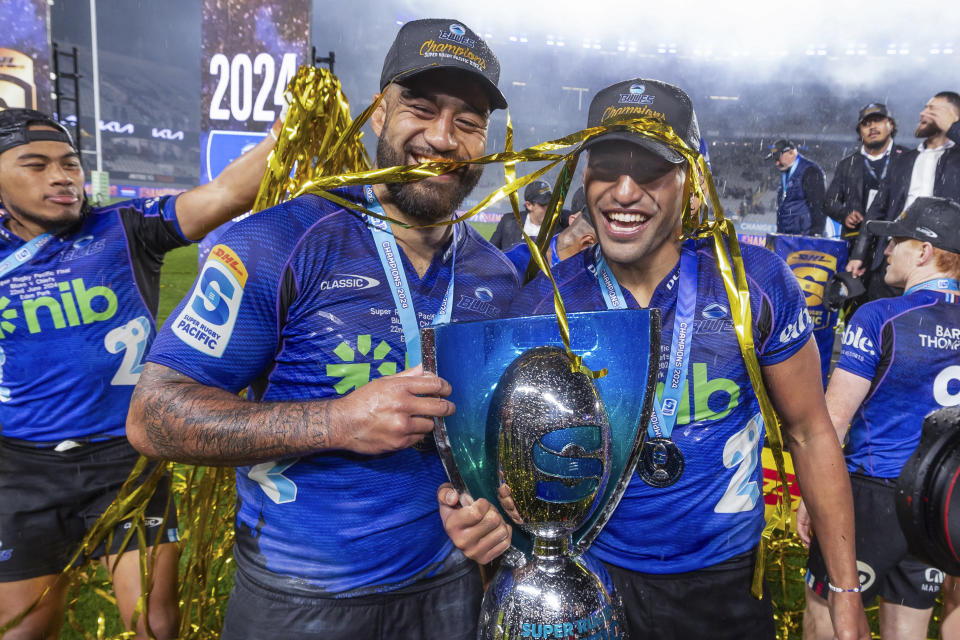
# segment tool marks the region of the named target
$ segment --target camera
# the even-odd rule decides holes
[[[911,552],[919,559],[952,575],[960,575],[960,406],[946,408],[930,413],[924,420],[920,442],[914,453],[903,468],[897,482],[896,507],[897,515]]]

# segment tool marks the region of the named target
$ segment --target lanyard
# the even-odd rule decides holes
[[[51,233],[44,233],[32,239],[6,258],[0,264],[0,278],[4,277],[19,267],[33,259],[42,247],[46,245],[53,237]]]
[[[863,155],[863,160],[865,167],[870,174],[872,178],[878,182],[882,182],[885,178],[889,166],[891,154],[888,152],[885,157],[882,171],[879,177],[877,175],[871,163],[867,157]]]
[[[364,215],[364,219],[373,237],[399,316],[407,351],[408,366],[413,367],[421,363],[420,329],[413,303],[412,294],[390,224],[383,220]],[[432,324],[436,325],[449,323],[451,318],[454,283],[454,270],[456,259],[457,232],[455,224],[453,233],[450,280],[439,309],[435,315]],[[366,185],[364,189],[369,209],[375,213],[384,214],[384,210],[375,197],[372,187]]]
[[[782,193],[784,198],[786,197],[787,189],[787,183],[791,178],[796,169],[799,162],[799,154],[797,158],[791,167],[786,171],[781,173]]]
[[[955,295],[960,293],[960,281],[953,278],[937,278],[922,282],[907,289],[904,293],[905,295],[922,290],[932,290]]]
[[[677,412],[682,395],[686,387],[691,348],[693,321],[696,306],[697,290],[697,255],[692,241],[688,241],[682,248],[680,262],[679,285],[677,295],[677,305],[673,330],[669,364],[662,397],[654,401],[654,415],[648,430],[649,436],[657,438],[670,438],[677,419]],[[596,256],[597,278],[608,309],[627,309],[621,289],[601,252],[597,250]]]

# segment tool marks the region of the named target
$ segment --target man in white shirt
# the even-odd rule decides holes
[[[911,150],[900,155],[901,161],[892,161],[889,174],[865,216],[866,220],[893,220],[918,197],[936,196],[960,200],[960,146],[956,146],[960,136],[960,94],[944,90],[928,100],[921,112],[914,136],[924,139],[916,150]],[[875,238],[867,233],[861,233],[852,250],[846,269],[859,278],[868,271],[874,272],[883,269],[885,264],[883,249],[886,245],[886,238]],[[868,290],[868,299],[901,294],[899,290],[880,291],[871,286]],[[882,284],[882,278],[871,279]]]

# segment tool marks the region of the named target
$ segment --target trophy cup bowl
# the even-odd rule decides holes
[[[440,325],[422,330],[423,366],[451,382],[455,415],[435,421],[436,446],[452,483],[459,492],[490,501],[515,525],[511,550],[492,579],[483,600],[478,635],[482,640],[504,640],[516,638],[619,639],[627,637],[618,597],[598,574],[606,574],[602,567],[582,555],[613,512],[633,474],[650,419],[659,359],[659,312],[655,310],[622,310],[568,314],[571,347],[590,366],[607,368],[608,374],[596,380],[577,369],[562,345],[553,315]],[[501,500],[498,491],[506,488],[509,498]]]

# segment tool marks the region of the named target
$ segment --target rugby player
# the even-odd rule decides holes
[[[49,588],[50,592],[4,639],[57,637],[62,623],[67,583],[59,577],[84,535],[113,499],[139,457],[124,436],[129,400],[155,332],[160,270],[166,252],[194,241],[251,206],[274,139],[270,136],[223,171],[214,181],[176,196],[131,200],[105,207],[91,208],[84,195],[84,172],[77,149],[65,128],[47,115],[26,108],[0,111],[0,318],[0,590],[0,627],[12,620]],[[168,510],[169,480],[156,493],[146,510],[148,544],[158,544],[149,606],[136,624],[137,637],[146,637],[146,622],[156,638],[173,638],[177,632],[177,528],[175,512]],[[142,590],[136,536],[121,554],[116,555],[127,530],[119,526],[109,550],[102,546],[91,555],[102,559],[111,576],[122,620],[129,626]]]
[[[452,414],[448,383],[420,368],[419,329],[432,323],[497,317],[517,292],[517,278],[508,260],[467,224],[414,229],[391,225],[313,195],[304,195],[234,225],[213,249],[193,290],[162,328],[134,397],[127,427],[133,444],[148,455],[207,464],[237,465],[236,575],[223,630],[223,638],[474,638],[482,593],[478,567],[450,544],[437,511],[434,491],[447,478],[436,450],[422,440],[433,428],[432,417]],[[499,62],[483,40],[459,21],[427,19],[405,23],[385,57],[379,86],[384,98],[370,118],[377,139],[376,167],[408,165],[434,160],[466,160],[484,154],[490,110],[507,106],[498,88]],[[341,189],[339,196],[413,226],[448,220],[480,177],[480,166],[469,166],[420,182]],[[246,386],[246,400],[236,396]]]
[[[680,241],[685,169],[682,156],[664,144],[629,132],[610,132],[589,141],[584,179],[587,204],[595,222],[599,244],[557,265],[553,273],[568,312],[622,308],[660,308],[663,314],[660,380],[679,380],[657,396],[665,409],[652,426],[634,478],[613,515],[588,552],[603,561],[623,601],[631,637],[686,640],[692,638],[775,638],[770,595],[758,601],[749,594],[756,552],[764,522],[761,453],[765,428],[738,344],[727,297],[710,241]],[[854,557],[851,497],[841,454],[823,401],[819,358],[804,300],[795,277],[783,261],[765,249],[746,245],[742,249],[749,285],[755,347],[767,389],[783,422],[800,483],[822,530],[832,581],[840,591],[830,598],[831,611],[839,638],[870,638],[859,595],[846,591],[858,585]],[[699,149],[700,131],[689,96],[678,88],[656,80],[634,79],[603,89],[594,97],[589,110],[587,127],[643,116],[664,120],[691,149]],[[495,536],[488,533],[496,518],[488,517],[471,528],[464,518],[450,535],[458,545],[485,560],[500,548]],[[510,312],[517,315],[552,313],[554,296],[547,277],[539,276],[522,289]],[[457,493],[448,485],[438,491],[442,512],[456,511]],[[686,328],[685,358],[674,358],[676,323]],[[646,455],[656,447],[666,460]]]
[[[857,560],[865,605],[879,597],[880,632],[883,639],[925,638],[929,619],[945,573],[911,556],[898,522],[894,503],[897,477],[919,443],[924,415],[934,410],[960,403],[956,390],[960,341],[960,290],[960,205],[950,199],[920,196],[894,221],[868,220],[867,229],[877,237],[891,237],[885,251],[887,259],[885,284],[905,289],[901,297],[877,299],[858,308],[845,329],[841,354],[826,393],[827,407],[841,443],[850,431],[845,453],[854,496]],[[823,565],[817,526],[808,561],[804,639],[831,638],[829,613],[826,601],[828,573]],[[802,537],[810,541],[809,525],[803,508],[797,513]]]

